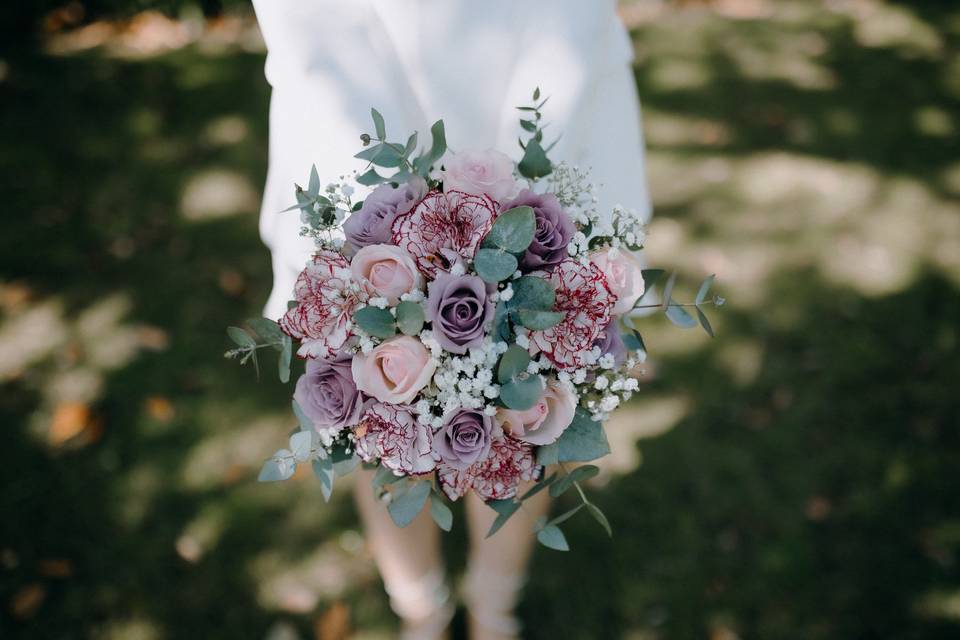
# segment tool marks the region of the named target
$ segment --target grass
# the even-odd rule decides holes
[[[728,305],[713,314],[716,341],[651,320],[645,336],[657,371],[634,404],[609,428],[630,445],[647,429],[665,433],[640,441],[636,460],[613,466],[591,490],[617,533],[612,542],[586,517],[565,524],[572,554],[538,550],[521,612],[531,638],[949,638],[960,632],[960,480],[958,327],[960,323],[960,84],[960,14],[948,3],[727,2],[712,9],[626,6],[638,57],[635,75],[643,101],[656,215],[648,244],[652,261],[680,271],[692,288],[697,276],[713,271]],[[318,484],[307,476],[281,488],[257,485],[254,473],[292,425],[282,386],[222,360],[225,326],[258,312],[270,285],[269,259],[256,234],[257,195],[265,173],[268,90],[262,78],[263,54],[192,46],[131,60],[100,49],[57,56],[26,48],[10,53],[0,91],[3,232],[0,236],[0,416],[6,440],[0,452],[0,637],[9,638],[335,637],[344,611],[361,638],[391,637],[394,625],[345,490],[323,507]],[[445,543],[455,567],[462,564],[464,540],[460,525]],[[754,15],[732,17],[727,9],[753,6]]]

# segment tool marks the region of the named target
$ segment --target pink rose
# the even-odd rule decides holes
[[[599,267],[604,274],[611,291],[618,299],[612,310],[613,315],[622,315],[630,311],[635,303],[644,293],[644,281],[642,275],[642,266],[635,256],[629,251],[618,249],[607,249],[595,253],[590,256],[591,261]]]
[[[368,356],[358,352],[352,363],[352,373],[358,389],[382,402],[390,404],[407,404],[430,382],[437,365],[432,362],[429,353],[419,340],[408,336],[400,336],[386,341],[375,347]]]
[[[514,162],[507,156],[493,149],[484,151],[463,151],[454,155],[444,162],[444,169],[442,173],[444,192],[459,191],[474,195],[486,195],[499,203],[515,196],[519,189],[514,176]]]
[[[577,404],[577,399],[570,389],[556,381],[551,381],[547,386],[541,399],[529,410],[519,411],[503,408],[499,409],[496,417],[503,430],[519,440],[535,445],[545,445],[555,442],[572,422]]]
[[[402,294],[421,289],[423,285],[423,278],[411,256],[397,246],[385,244],[376,244],[363,247],[355,254],[350,265],[351,273],[356,281],[368,283],[378,295],[387,299],[390,305],[396,305]]]

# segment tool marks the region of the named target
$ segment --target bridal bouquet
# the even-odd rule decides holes
[[[443,530],[453,526],[448,505],[472,490],[498,512],[491,535],[532,495],[546,488],[556,497],[574,486],[582,502],[572,511],[536,523],[538,540],[551,548],[568,548],[558,524],[584,508],[610,533],[607,517],[587,498],[579,483],[599,472],[590,462],[610,452],[602,421],[639,388],[632,371],[645,356],[645,346],[631,316],[639,308],[661,308],[676,325],[712,330],[701,306],[722,301],[706,298],[712,277],[703,282],[694,303],[682,305],[671,299],[674,277],[668,279],[656,303],[643,302],[662,270],[644,270],[632,252],[641,248],[646,230],[636,212],[618,206],[606,217],[597,212],[588,173],[562,163],[553,165],[544,146],[539,89],[519,122],[527,137],[519,164],[497,150],[448,152],[442,120],[431,127],[432,145],[416,156],[417,133],[403,143],[388,142],[383,117],[372,109],[374,133],[361,136],[364,147],[356,157],[369,163],[366,171],[352,179],[373,190],[360,202],[348,180],[322,187],[314,167],[307,188],[295,188],[303,235],[313,237],[317,250],[298,278],[287,313],[276,322],[261,317],[227,331],[238,346],[226,355],[256,362],[258,349],[272,347],[280,351],[280,378],[288,382],[293,351],[305,361],[305,371],[296,382],[292,405],[300,427],[261,469],[260,481],[288,480],[299,464],[310,463],[328,500],[335,480],[361,463],[376,468],[374,483],[395,523],[405,527],[430,501],[430,513]]]

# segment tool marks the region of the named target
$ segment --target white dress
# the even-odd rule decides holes
[[[398,141],[419,130],[421,146],[429,143],[429,124],[443,118],[450,150],[496,148],[519,159],[517,105],[528,104],[535,86],[551,98],[544,109],[547,139],[562,134],[550,158],[590,167],[599,189],[599,212],[620,204],[649,214],[639,107],[631,67],[633,47],[615,12],[614,0],[253,0],[267,48],[266,76],[271,86],[269,168],[260,220],[261,237],[272,252],[274,287],[265,310],[266,317],[277,318],[284,312],[296,278],[312,251],[311,242],[300,237],[297,212],[278,213],[294,202],[293,183],[305,184],[311,164],[316,164],[322,181],[330,181],[363,165],[352,157],[360,148],[359,133],[371,131],[370,108],[375,106],[385,117],[388,136]]]

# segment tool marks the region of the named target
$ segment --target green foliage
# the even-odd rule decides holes
[[[511,345],[501,357],[497,371],[498,383],[505,384],[513,380],[520,374],[525,374],[531,359],[527,350],[517,345]]]
[[[395,487],[390,492],[391,496],[387,506],[389,515],[398,527],[405,527],[410,524],[423,508],[432,489],[430,481],[405,479],[401,482],[397,482]]]
[[[567,491],[576,482],[581,482],[595,476],[600,472],[597,466],[588,464],[576,468],[567,474],[559,478],[550,488],[550,495],[553,497],[558,497]]]
[[[521,253],[527,249],[534,237],[536,226],[534,210],[528,206],[520,206],[508,210],[499,214],[482,242],[483,247],[498,248],[511,253]]]
[[[435,523],[444,531],[451,531],[453,524],[453,514],[441,496],[435,493],[430,493],[430,514]]]
[[[323,457],[311,461],[312,469],[314,473],[320,481],[322,494],[326,503],[331,499],[335,478],[335,471],[333,461],[328,457]]]
[[[518,266],[518,261],[513,255],[500,249],[486,248],[480,248],[475,256],[473,265],[479,276],[487,283],[495,284],[508,278],[515,273]]]
[[[396,323],[401,332],[406,335],[411,336],[418,335],[423,328],[425,321],[425,314],[422,305],[416,302],[408,301],[401,301],[396,308]]]
[[[502,500],[490,500],[485,503],[497,512],[497,516],[492,524],[485,537],[488,538],[494,535],[509,519],[515,513],[520,509],[521,503],[511,499],[506,499]]]
[[[544,391],[544,385],[539,375],[522,374],[500,387],[500,398],[504,405],[511,409],[522,411],[532,408],[542,396]]]
[[[549,548],[560,551],[569,551],[569,545],[565,537],[560,528],[552,524],[547,524],[536,532],[537,539],[540,543]]]
[[[442,120],[438,120],[432,125],[431,130],[432,144],[430,150],[421,155],[413,163],[414,172],[422,177],[426,177],[429,173],[432,166],[443,156],[447,149],[445,134],[444,124]]]
[[[518,165],[518,169],[521,175],[530,179],[538,179],[550,174],[552,171],[552,165],[546,154],[544,149],[536,139],[531,139],[527,144],[522,158]]]
[[[563,318],[563,314],[559,312],[524,309],[520,309],[516,314],[516,318],[521,325],[528,329],[536,331],[549,329],[559,323]]]
[[[559,462],[588,462],[604,456],[611,451],[602,424],[592,419],[590,413],[585,409],[578,407],[572,422],[563,433],[557,443],[559,448],[558,455]]]
[[[533,276],[524,276],[512,282],[513,296],[508,303],[511,308],[520,309],[551,310],[555,302],[555,292],[551,283],[544,278]]]
[[[355,311],[353,317],[354,321],[362,330],[368,334],[382,339],[386,339],[392,337],[396,334],[396,323],[390,311],[372,306],[368,306]]]

